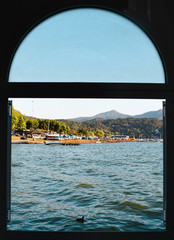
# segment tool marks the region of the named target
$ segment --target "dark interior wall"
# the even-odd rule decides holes
[[[0,31],[1,35],[0,56],[0,65],[1,69],[0,74],[0,84],[7,80],[7,70],[13,53],[20,41],[30,29],[47,16],[63,9],[70,8],[76,6],[84,6],[88,5],[95,6],[99,6],[114,9],[130,17],[143,27],[152,37],[160,51],[165,63],[170,85],[173,80],[173,67],[170,60],[174,53],[174,41],[172,21],[173,17],[172,12],[172,1],[158,0],[133,0],[99,1],[72,1],[36,0],[38,1],[30,0],[7,0],[5,1],[1,1],[0,6],[1,11],[0,18]]]
[[[170,211],[167,212],[169,238],[160,233],[157,235],[152,235],[152,238],[147,234],[143,234],[147,239],[174,239],[173,228],[174,201],[173,190],[171,183],[173,183],[174,177],[173,173],[174,169],[173,153],[174,119],[174,66],[173,62],[174,48],[174,27],[173,1],[167,0],[115,0],[111,1],[107,0],[96,1],[78,0],[80,1],[28,0],[4,0],[0,2],[0,90],[0,115],[1,113],[0,123],[3,128],[1,129],[0,144],[1,148],[0,155],[0,193],[6,191],[6,185],[4,184],[6,177],[5,173],[7,153],[7,105],[8,89],[12,87],[7,84],[8,76],[8,72],[14,51],[22,39],[29,30],[46,17],[63,9],[79,6],[100,6],[115,10],[129,17],[139,24],[152,38],[160,52],[165,66],[168,84],[160,86],[129,86],[118,86],[110,85],[108,91],[102,89],[103,93],[111,93],[111,97],[115,97],[115,91],[117,91],[117,97],[126,96],[130,97],[161,98],[161,94],[167,98],[167,158],[167,182],[171,184],[167,187],[168,195],[168,200],[167,204]],[[5,199],[0,195],[0,239],[1,237],[1,230],[6,228],[4,221],[6,215],[5,211],[1,211],[6,205]],[[41,235],[36,235],[36,239],[57,239],[55,238],[49,238],[50,235],[42,233]],[[102,233],[98,235],[93,234],[93,239],[102,239],[102,237],[109,238],[107,234]],[[69,239],[85,239],[77,236],[74,232],[74,235],[69,234]],[[119,234],[120,239],[129,239],[129,232],[123,235]],[[15,85],[11,92],[17,91],[16,96],[21,97],[25,97],[25,95],[20,95]],[[139,233],[136,238],[134,234],[133,239],[139,239],[143,236]],[[28,93],[31,93],[33,86],[29,85]],[[58,239],[67,239],[63,233]],[[48,92],[47,84],[43,91]],[[91,235],[88,234],[86,239],[91,239]],[[20,234],[20,239],[26,239],[24,237]],[[27,233],[29,239],[32,233]],[[84,88],[88,92],[92,89]],[[19,240],[19,235],[15,238]],[[53,90],[54,86],[49,88]]]

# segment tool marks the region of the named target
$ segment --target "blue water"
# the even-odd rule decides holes
[[[163,223],[163,143],[158,143],[146,142],[142,143],[135,142],[125,143],[82,144],[78,146],[54,146],[38,144],[34,145],[26,144],[12,144],[12,220],[8,230],[49,231],[158,231],[162,231],[166,229]],[[85,217],[85,223],[76,222],[76,217]]]

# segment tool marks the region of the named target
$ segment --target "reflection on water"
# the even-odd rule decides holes
[[[16,144],[12,145],[12,223],[7,229],[12,230],[51,231],[162,231],[166,228],[163,224],[163,152],[162,143],[139,143],[134,142],[130,143],[98,144],[83,144],[77,147],[71,146],[56,146]],[[85,217],[85,223],[76,222],[76,217]]]

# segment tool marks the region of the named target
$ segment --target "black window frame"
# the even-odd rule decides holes
[[[0,154],[0,235],[1,239],[59,239],[87,239],[91,238],[100,239],[100,238],[137,239],[141,237],[147,239],[171,239],[174,235],[174,223],[173,219],[174,213],[174,199],[172,185],[174,181],[173,145],[174,127],[174,75],[172,70],[172,66],[168,57],[165,53],[167,40],[163,39],[164,43],[159,41],[160,33],[153,28],[159,24],[157,21],[152,27],[147,21],[149,15],[145,16],[140,12],[131,12],[129,8],[130,1],[124,1],[111,4],[106,1],[95,2],[95,4],[88,4],[87,1],[78,1],[73,4],[69,1],[68,3],[62,3],[56,4],[53,0],[53,3],[48,2],[44,4],[40,0],[36,3],[27,1],[23,5],[32,9],[35,3],[38,7],[37,9],[39,12],[39,2],[44,7],[40,11],[38,17],[34,9],[35,19],[29,15],[30,22],[27,26],[23,26],[22,29],[18,29],[19,36],[15,37],[15,41],[12,42],[9,50],[5,49],[7,56],[3,64],[1,63],[2,68],[0,86],[0,111],[2,114],[0,121],[2,128],[0,138],[1,149]],[[8,98],[46,98],[65,98],[64,92],[70,98],[108,98],[141,99],[166,99],[166,145],[165,149],[166,161],[166,203],[167,207],[166,218],[166,231],[162,232],[117,232],[113,233],[103,232],[83,232],[79,233],[73,232],[37,232],[7,231],[6,215],[7,203],[7,172],[8,144]],[[42,20],[54,11],[61,11],[66,8],[83,7],[85,6],[90,7],[109,8],[114,11],[118,11],[128,17],[135,21],[151,35],[156,42],[164,58],[166,79],[166,84],[116,83],[13,83],[8,82],[8,73],[11,60],[15,50],[25,32],[32,26]],[[19,8],[23,1],[15,1],[17,5],[16,9]],[[7,10],[13,4],[8,0],[8,5]],[[164,4],[164,0],[158,0],[159,4]],[[151,2],[147,0],[141,1],[143,6],[144,2]],[[47,5],[51,5],[51,7],[47,9]],[[148,9],[144,11],[146,13]],[[154,12],[154,17],[156,16]]]

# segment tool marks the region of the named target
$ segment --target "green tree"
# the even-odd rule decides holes
[[[39,124],[38,128],[41,129],[45,130],[44,129],[44,120],[42,119],[38,119]]]
[[[13,106],[12,107],[12,130],[18,129],[19,130],[25,130],[26,128],[26,120],[25,116],[22,115],[19,111],[15,110]]]
[[[84,128],[81,129],[80,128],[78,132],[80,136],[84,136],[88,137],[89,136],[88,131]]]
[[[77,135],[77,131],[73,129],[70,129],[69,132],[69,134],[73,135]]]
[[[66,126],[67,125],[63,122],[61,122],[59,130],[60,135],[61,134],[65,134],[67,129]]]
[[[43,128],[44,130],[48,130],[48,127],[50,130],[49,124],[50,126],[49,121],[47,118],[45,121],[44,119]]]
[[[61,125],[59,121],[56,121],[55,125],[54,126],[54,130],[55,132],[59,132],[60,126]]]
[[[36,119],[32,119],[32,127],[33,129],[37,129],[39,126],[39,121]]]
[[[19,115],[17,126],[17,129],[20,130],[25,130],[26,128],[26,122],[23,116],[21,115],[23,114]]]
[[[90,131],[89,131],[88,135],[91,137],[94,137],[94,132]]]
[[[97,130],[95,134],[96,136],[100,138],[100,137],[104,137],[104,132],[102,130],[98,129]]]
[[[26,123],[26,127],[27,129],[31,129],[32,127],[32,120],[27,120]]]
[[[70,134],[70,127],[68,126],[66,126],[66,133],[69,134]]]
[[[50,120],[49,123],[50,121],[49,125],[49,129],[53,131],[55,131],[55,126],[57,122],[56,120]]]
[[[18,120],[19,116],[19,112],[15,110],[13,106],[12,107],[12,129],[13,131],[16,127],[17,129]]]

